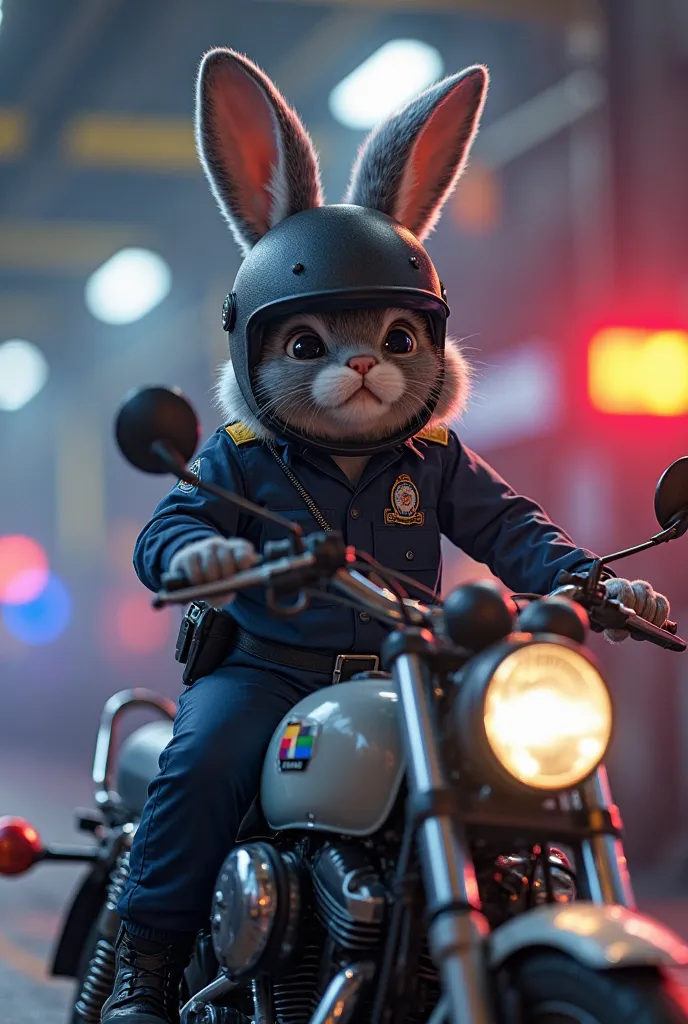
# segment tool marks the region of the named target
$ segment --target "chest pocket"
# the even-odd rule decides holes
[[[439,574],[441,558],[440,534],[438,528],[423,526],[394,526],[374,527],[374,557],[384,566],[407,574],[426,586],[434,588]]]

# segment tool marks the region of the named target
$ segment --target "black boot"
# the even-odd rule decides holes
[[[179,1024],[179,986],[185,969],[190,957],[190,950],[186,948],[160,945],[130,936],[122,926],[116,942],[117,963],[113,992],[104,1005],[101,1014],[101,1024]]]

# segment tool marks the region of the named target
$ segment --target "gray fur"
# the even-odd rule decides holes
[[[289,106],[268,76],[246,57],[226,48],[218,48],[207,53],[201,63],[197,84],[196,115],[196,140],[199,157],[209,181],[211,189],[244,255],[249,251],[268,229],[290,215],[322,204],[323,200],[317,156],[311,140],[296,112]],[[240,134],[228,138],[229,128],[219,115],[217,99],[220,95],[223,101],[235,106],[242,105],[250,95],[252,103],[261,96],[272,122],[274,154],[270,178],[260,186],[271,197],[268,219],[261,218],[246,199],[247,188],[242,178],[244,163],[242,147],[249,143]],[[222,153],[222,143],[229,146],[229,152]]]
[[[488,77],[485,67],[475,65],[434,85],[393,116],[373,130],[359,152],[344,202],[374,208],[402,222],[422,240],[429,234],[436,222],[443,204],[451,192],[466,161],[476,132],[486,93]],[[424,133],[433,131],[433,117],[447,103],[455,106],[456,128],[453,137],[438,160],[431,178],[420,182],[409,182],[415,148]],[[418,189],[421,199],[411,221],[403,215],[404,192],[409,186]]]
[[[262,359],[257,371],[257,398],[264,397],[272,412],[282,421],[313,437],[350,440],[357,435],[354,426],[343,437],[342,422],[334,419],[327,409],[314,402],[312,387],[317,374],[327,365],[342,366],[353,353],[370,352],[382,362],[390,361],[402,371],[404,378],[404,394],[394,402],[382,421],[365,430],[366,438],[377,439],[396,432],[418,418],[437,387],[441,357],[431,345],[424,319],[408,310],[355,310],[300,318],[306,326],[316,326],[321,337],[326,338],[330,350],[323,359],[303,361],[291,359],[285,353],[285,344],[297,318],[275,323],[266,341]],[[453,421],[464,410],[470,390],[471,371],[457,341],[447,338],[444,360],[444,379],[439,395],[433,422]],[[222,367],[216,391],[216,399],[226,422],[244,421],[261,439],[271,435],[251,413],[237,384],[231,361],[227,361]],[[383,353],[381,346],[386,335],[385,324],[398,316],[409,322],[418,338],[418,351],[410,356],[394,357]]]

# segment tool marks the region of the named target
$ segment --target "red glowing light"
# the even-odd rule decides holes
[[[0,875],[10,876],[22,874],[30,869],[40,858],[43,849],[38,833],[28,822],[21,818],[15,817],[1,817],[0,822]]]
[[[172,619],[169,608],[158,611],[152,609],[150,595],[145,592],[123,593],[114,591],[106,595],[98,615],[98,629],[102,645],[108,656],[115,661],[133,655],[149,655],[163,648],[169,640],[171,631]]]
[[[170,630],[170,616],[164,612],[156,611],[151,608],[150,599],[146,594],[133,594],[122,599],[117,613],[115,627],[118,639],[123,649],[134,654],[148,654],[162,648],[168,639]]]
[[[48,582],[49,574],[48,559],[42,547],[33,539],[20,535],[0,536],[0,602],[6,604],[22,604],[30,602],[39,597]]]
[[[679,330],[654,330],[620,327],[612,327],[598,331],[591,340],[588,352],[588,393],[593,406],[603,412],[620,415],[647,415],[659,417],[673,417],[688,414],[688,332]]]

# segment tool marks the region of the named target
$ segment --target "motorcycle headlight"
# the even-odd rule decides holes
[[[472,671],[468,666],[458,704],[459,726],[470,758],[494,782],[514,780],[522,786],[539,791],[559,791],[578,785],[592,774],[603,758],[610,742],[613,717],[609,692],[602,676],[590,657],[574,644],[553,638],[549,641],[508,643]]]

